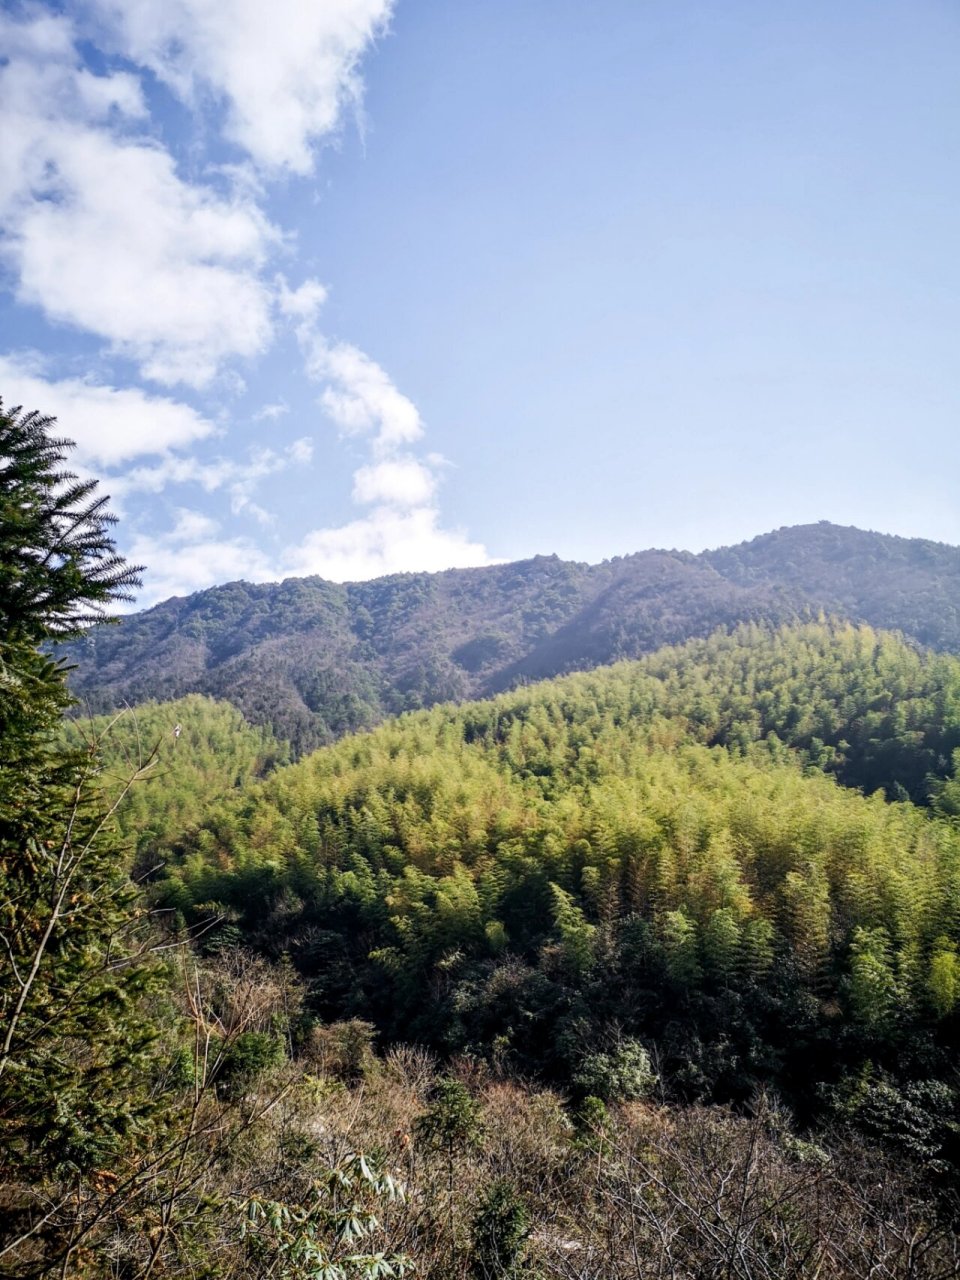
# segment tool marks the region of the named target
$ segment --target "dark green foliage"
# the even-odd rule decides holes
[[[916,1079],[897,1084],[890,1076],[878,1075],[869,1064],[857,1077],[851,1078],[838,1093],[837,1114],[852,1122],[871,1139],[887,1148],[897,1157],[915,1162],[931,1174],[952,1173],[960,1161],[960,1099],[955,1089],[942,1080]]]
[[[573,1119],[576,1135],[576,1142],[585,1150],[602,1150],[604,1146],[604,1133],[610,1122],[608,1110],[602,1099],[592,1095],[588,1095],[581,1099],[573,1110]]]
[[[637,1040],[625,1039],[607,1051],[593,1052],[586,1054],[573,1078],[574,1085],[587,1097],[619,1101],[630,1101],[648,1097],[654,1088],[657,1078],[646,1050]]]
[[[260,1076],[276,1067],[284,1060],[285,1054],[283,1042],[279,1037],[265,1032],[245,1031],[236,1037],[223,1055],[221,1064],[215,1082],[227,1097],[236,1097],[255,1083]]]
[[[813,525],[780,529],[737,546],[704,553],[702,559],[733,584],[745,588],[761,583],[774,586],[789,600],[820,610],[888,629],[899,630],[931,648],[960,652],[960,613],[958,589],[960,549],[938,542],[884,535],[822,521]]]
[[[42,796],[52,811],[46,821],[32,823],[26,839],[0,838],[0,928],[5,944],[0,1029],[4,1035],[0,1060],[0,1131],[3,1137],[0,1179],[84,1170],[109,1159],[143,1110],[142,1072],[153,1032],[141,1009],[141,999],[157,982],[148,956],[142,956],[132,889],[117,869],[119,860],[95,813],[75,804],[76,790],[47,785]],[[73,781],[78,789],[85,779],[77,772]]]
[[[129,566],[116,553],[108,531],[116,519],[107,511],[108,496],[95,497],[96,480],[79,482],[74,474],[61,468],[72,442],[49,435],[54,419],[16,408],[4,412],[0,402],[0,611],[4,640],[36,642],[51,638],[65,639],[79,635],[88,625],[101,620],[112,603],[131,599],[130,591],[140,584],[139,569]]]
[[[76,634],[137,583],[137,574],[114,554],[104,500],[93,498],[94,483],[77,484],[60,467],[67,444],[47,437],[50,420],[17,411],[0,415],[0,941],[0,1181],[74,1174],[110,1158],[145,1108],[139,1077],[154,1030],[143,1017],[139,1001],[155,980],[140,928],[133,890],[122,869],[105,798],[95,796],[92,780],[99,768],[95,752],[62,748],[58,720],[69,701],[62,670],[35,647],[46,639]]]
[[[452,1153],[459,1148],[475,1146],[481,1141],[480,1106],[462,1081],[450,1076],[443,1076],[436,1082],[427,1111],[417,1121],[415,1128],[417,1140],[432,1149]]]
[[[98,631],[69,653],[78,666],[72,682],[94,709],[197,692],[234,701],[251,723],[268,724],[299,753],[402,711],[489,694],[521,683],[635,656],[742,622],[784,622],[824,612],[901,631],[933,648],[960,650],[960,552],[956,548],[821,524],[778,531],[737,547],[695,556],[682,552],[648,551],[590,566],[549,557],[480,569],[398,575],[365,583],[338,585],[313,577],[268,585],[233,583],[163,604],[127,620],[120,630]]]
[[[437,1079],[431,1092],[428,1108],[417,1120],[414,1127],[414,1133],[418,1146],[442,1156],[446,1164],[447,1180],[447,1217],[451,1225],[456,1215],[454,1194],[455,1168],[458,1157],[481,1146],[483,1138],[480,1103],[460,1080],[448,1074]]]
[[[472,1222],[472,1234],[471,1273],[475,1280],[517,1280],[524,1275],[523,1256],[529,1233],[528,1214],[514,1186],[506,1179],[498,1179],[486,1192]]]
[[[315,1025],[311,1030],[307,1046],[310,1056],[324,1075],[353,1084],[367,1077],[375,1069],[376,1061],[373,1048],[377,1030],[371,1023],[358,1019],[351,1019],[326,1026]]]

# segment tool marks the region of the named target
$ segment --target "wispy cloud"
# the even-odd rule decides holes
[[[328,415],[346,434],[371,434],[375,452],[383,454],[419,439],[425,431],[415,403],[397,389],[385,371],[373,360],[357,348],[345,342],[331,343],[317,334],[310,343],[306,352],[306,367],[309,377],[326,383],[320,402]]]
[[[37,408],[59,420],[59,429],[77,443],[77,463],[88,468],[112,467],[138,457],[163,454],[217,434],[215,423],[184,403],[134,387],[118,388],[79,378],[54,379],[46,375],[44,361],[36,352],[0,356],[0,382],[7,404],[20,403],[28,409]]]
[[[265,404],[260,409],[255,412],[253,416],[255,421],[276,421],[290,412],[290,406],[283,400]]]
[[[319,315],[327,297],[327,290],[320,282],[311,279],[292,290],[282,277],[279,282],[279,303],[281,311],[293,321],[308,378],[325,385],[320,402],[326,413],[346,435],[370,435],[378,453],[386,453],[422,437],[424,428],[418,410],[411,400],[398,390],[386,372],[369,356],[350,343],[329,340],[319,328]]]
[[[304,436],[279,451],[264,447],[253,449],[246,461],[223,457],[202,461],[196,457],[170,455],[155,465],[135,467],[113,482],[115,494],[121,501],[138,492],[160,493],[172,484],[195,485],[208,494],[223,490],[229,494],[231,512],[236,515],[246,512],[263,524],[273,523],[273,516],[253,500],[253,495],[262,480],[293,467],[309,465],[313,454],[313,441]]]

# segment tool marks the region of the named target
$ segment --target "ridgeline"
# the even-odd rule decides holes
[[[298,755],[397,713],[442,702],[484,697],[535,680],[633,657],[744,622],[782,623],[825,614],[894,631],[933,649],[960,652],[960,549],[919,539],[906,539],[823,523],[782,529],[732,548],[702,553],[651,550],[591,565],[544,557],[480,569],[397,575],[362,583],[335,584],[316,577],[259,585],[237,582],[167,601],[68,646],[72,691],[93,713],[152,699],[168,700],[196,692],[232,701],[251,723],[266,725]]]

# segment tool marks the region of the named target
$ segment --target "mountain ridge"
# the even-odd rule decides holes
[[[265,584],[234,582],[163,602],[60,650],[74,666],[72,691],[93,712],[148,698],[173,698],[196,692],[228,699],[253,723],[267,724],[299,753],[407,709],[494,694],[520,683],[627,658],[742,622],[780,623],[822,612],[897,631],[933,649],[960,651],[960,547],[822,523],[779,528],[743,543],[704,552],[650,549],[592,564],[545,556],[479,568],[399,574],[364,582],[337,584],[315,576]]]

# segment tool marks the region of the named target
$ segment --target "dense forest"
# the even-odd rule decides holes
[[[712,617],[705,636],[689,639],[675,614],[661,624],[683,644],[473,701],[415,709],[291,762],[317,726],[292,742],[265,727],[271,687],[255,712],[161,681],[141,704],[89,718],[77,712],[52,647],[79,646],[139,581],[114,551],[105,501],[63,469],[69,448],[36,413],[0,415],[0,1277],[111,1280],[366,1280],[415,1274],[433,1280],[935,1279],[960,1275],[960,1079],[960,657],[844,618]],[[497,684],[509,656],[459,635],[461,667]],[[369,623],[371,652],[425,619],[412,611]],[[235,653],[249,652],[251,588],[223,589],[237,603]],[[873,590],[855,568],[840,562],[828,591]],[[311,593],[303,583],[263,589],[258,609],[265,644],[274,592]],[[751,594],[748,547],[726,569]],[[138,627],[171,604],[114,629],[147,644]],[[390,708],[382,687],[363,713],[372,722]],[[935,557],[957,554],[934,547],[928,582],[950,583]],[[903,570],[918,546],[887,539]],[[583,568],[539,562],[568,583]],[[324,728],[332,737],[348,730],[357,708]],[[335,612],[341,589],[313,584]],[[817,525],[820,545],[851,533]],[[928,618],[947,616],[929,591]],[[326,694],[345,687],[330,666]],[[817,571],[796,561],[796,583]],[[228,626],[216,641],[227,664]]]
[[[940,1139],[955,1133],[951,1078],[959,991],[960,828],[954,822],[960,738],[960,660],[921,654],[895,638],[848,625],[809,624],[773,632],[754,626],[657,654],[646,660],[536,686],[486,702],[410,715],[326,749],[218,808],[178,845],[158,897],[196,922],[215,915],[228,935],[276,956],[286,953],[308,981],[309,1001],[321,1018],[369,1018],[390,1041],[411,1035],[442,1053],[467,1052],[599,1097],[618,1091],[617,1043],[656,1045],[661,1085],[677,1097],[734,1101],[772,1084],[805,1115],[870,1077],[913,1080],[921,1070],[946,1109]]]
[[[123,704],[200,692],[234,702],[252,723],[267,724],[299,753],[394,714],[446,701],[487,696],[525,682],[632,657],[737,623],[762,620],[773,624],[826,614],[896,630],[932,648],[960,652],[960,549],[917,539],[903,539],[824,523],[780,530],[734,548],[701,554],[652,550],[591,566],[542,555],[526,562],[433,574],[404,574],[364,583],[336,584],[317,578],[290,579],[278,584],[233,583],[164,603],[126,620],[122,628],[100,628],[69,647],[72,688],[88,709],[99,713]]]

